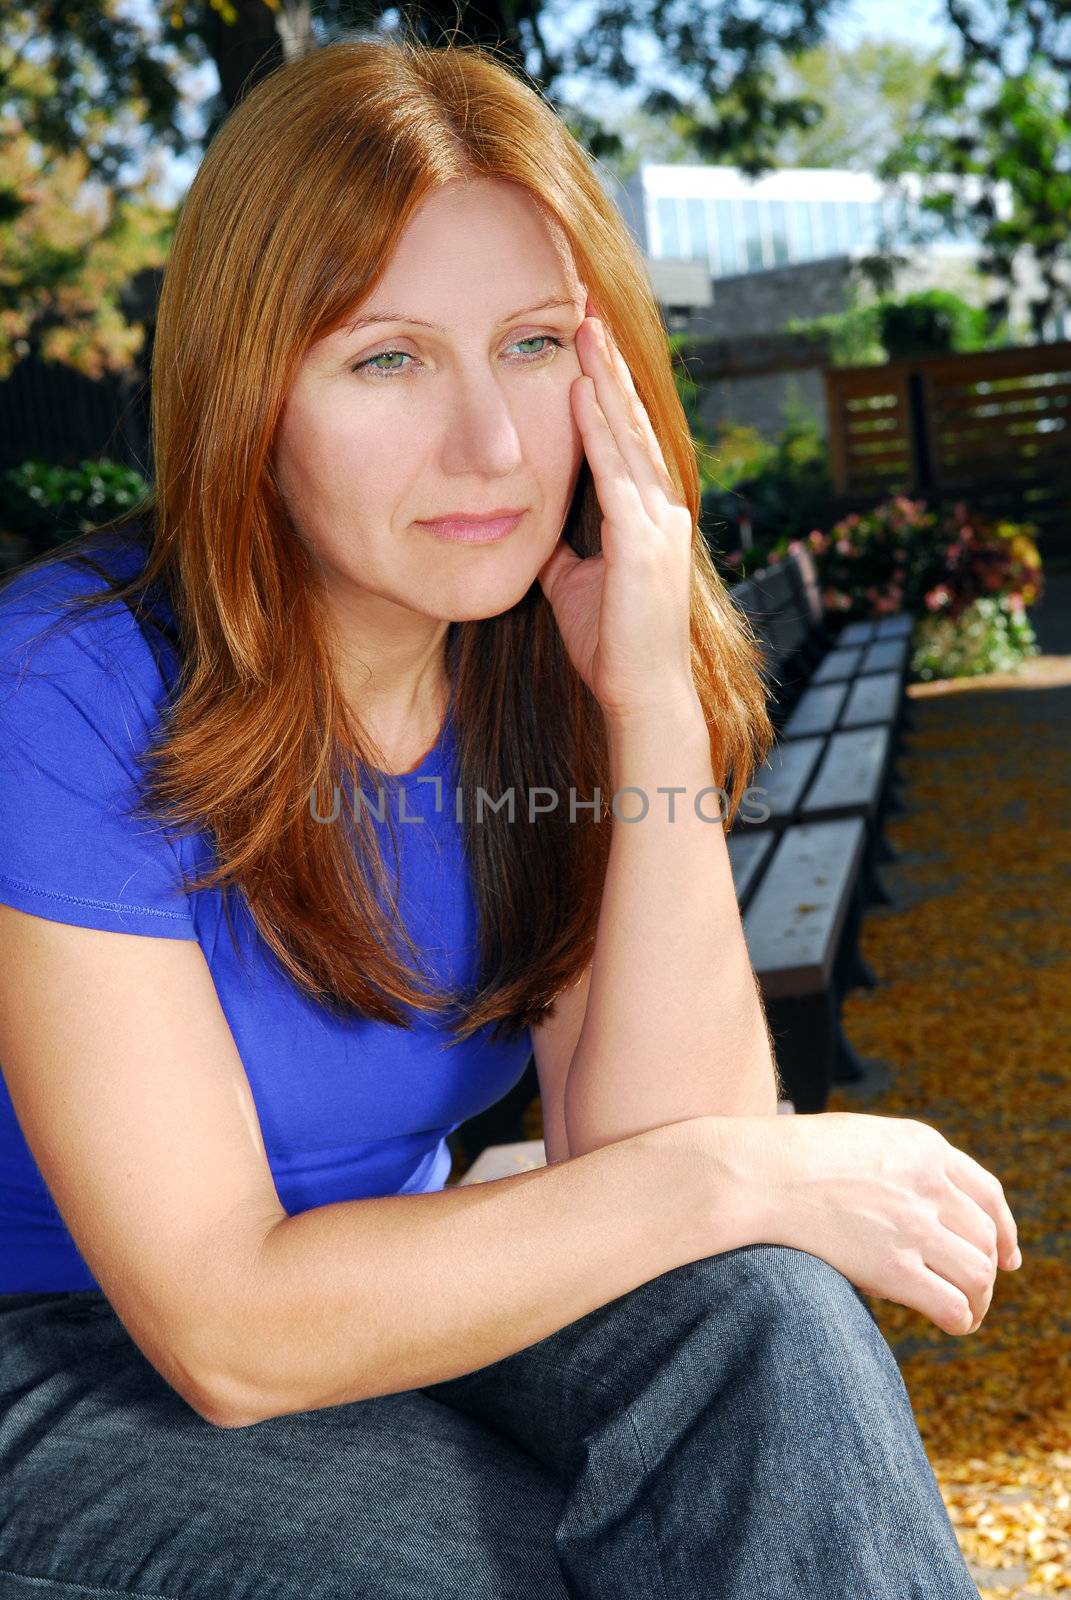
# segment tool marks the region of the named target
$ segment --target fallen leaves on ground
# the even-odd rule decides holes
[[[907,812],[890,820],[885,833],[900,859],[880,869],[894,904],[867,910],[860,947],[879,979],[879,988],[854,990],[844,1002],[844,1028],[861,1057],[879,1061],[889,1083],[864,1108],[927,1121],[1000,1179],[1016,1220],[1024,1262],[1018,1272],[998,1272],[992,1304],[977,1334],[948,1337],[916,1311],[874,1298],[871,1308],[899,1363],[928,1455],[982,1600],[1071,1595],[1071,1389],[1068,1376],[1071,1209],[1068,1186],[1071,1067],[1068,1008],[1071,981],[1071,688],[1041,684],[1030,691],[982,679],[952,696],[912,686],[915,730],[899,763]],[[864,1109],[858,1098],[835,1085],[827,1110]]]

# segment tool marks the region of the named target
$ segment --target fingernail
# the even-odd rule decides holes
[[[1017,1246],[1014,1254],[1011,1260],[1011,1266],[1012,1270],[1018,1269],[1022,1265],[1023,1259],[1020,1248]]]

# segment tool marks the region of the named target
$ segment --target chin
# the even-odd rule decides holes
[[[485,572],[479,575],[462,576],[436,590],[436,610],[455,622],[483,620],[506,613],[522,600],[535,580],[539,567],[526,562],[522,568],[514,566],[499,573]]]

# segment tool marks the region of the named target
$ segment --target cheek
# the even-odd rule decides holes
[[[381,499],[405,479],[415,452],[413,432],[405,427],[372,425],[366,411],[358,415],[355,408],[338,407],[319,416],[294,435],[289,454],[307,494],[325,506],[352,508],[365,502],[369,491]]]
[[[547,393],[526,419],[528,427],[533,459],[542,462],[547,473],[556,478],[575,475],[584,453],[582,436],[573,414],[568,385]]]

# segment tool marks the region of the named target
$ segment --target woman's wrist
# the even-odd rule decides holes
[[[706,729],[706,720],[701,699],[693,683],[652,696],[651,702],[630,708],[602,709],[608,733],[612,736],[627,737],[635,733],[644,734],[653,731],[661,731],[669,724],[675,727]]]
[[[753,1243],[789,1243],[784,1234],[784,1218],[776,1216],[774,1175],[780,1158],[786,1117],[772,1116],[699,1116],[651,1129],[648,1136],[662,1143],[680,1201],[680,1221],[691,1237],[692,1260],[721,1253]]]

